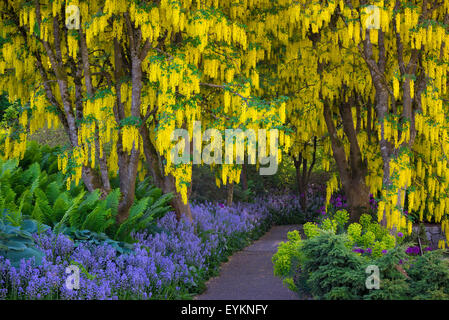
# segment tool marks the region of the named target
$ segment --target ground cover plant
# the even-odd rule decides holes
[[[321,299],[345,299],[356,300],[360,299],[399,300],[422,299],[449,299],[449,265],[445,249],[433,250],[429,247],[422,248],[406,241],[403,232],[399,231],[393,235],[387,229],[372,221],[372,217],[367,214],[362,215],[359,223],[347,224],[349,217],[345,210],[339,210],[332,217],[328,217],[319,224],[307,222],[303,227],[306,238],[302,240],[298,231],[289,232],[288,241],[280,244],[277,252],[273,257],[275,275],[279,276],[287,287],[301,295]],[[379,269],[379,288],[370,288],[367,284],[367,269],[374,266]]]

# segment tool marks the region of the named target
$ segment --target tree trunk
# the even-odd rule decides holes
[[[85,34],[81,28],[79,31],[79,41],[81,57],[81,68],[84,74],[85,84],[88,98],[92,98],[95,93],[94,88],[92,83],[92,79],[90,70],[91,68],[89,60],[87,44],[86,43]],[[101,188],[102,197],[104,197],[111,191],[111,187],[108,173],[107,160],[103,153],[103,157],[100,157],[100,146],[97,120],[95,120],[95,136],[94,140],[96,153],[98,156],[98,163],[100,171],[101,183],[102,181]],[[81,108],[82,111],[82,105]]]
[[[313,138],[313,144],[312,161],[309,166],[307,158],[302,156],[302,153],[299,154],[297,159],[293,156],[294,165],[296,170],[296,180],[298,191],[298,195],[300,199],[300,204],[302,209],[306,211],[308,198],[307,194],[307,190],[309,183],[311,174],[316,161],[317,142],[317,138],[315,135]],[[308,152],[308,144],[307,141],[304,145],[303,153]],[[301,170],[301,164],[302,166],[302,173]]]
[[[176,214],[178,221],[184,216],[191,221],[193,220],[189,201],[186,205],[183,201],[181,195],[177,192],[173,175],[165,176],[162,162],[154,146],[151,141],[149,132],[147,127],[145,124],[139,129],[143,140],[143,145],[146,162],[150,173],[153,179],[154,184],[165,193],[173,193],[174,197],[170,203]]]
[[[176,215],[178,221],[182,219],[183,216],[190,221],[194,220],[193,219],[189,202],[185,203],[184,202],[180,193],[176,191],[175,179],[172,175],[168,175],[163,177],[163,182],[162,189],[163,193],[172,193],[174,196],[170,203],[173,208]]]
[[[227,192],[227,206],[232,206],[233,200],[234,187],[234,183],[233,182],[229,182],[231,183],[228,183]]]
[[[370,197],[369,196],[370,194],[369,189],[366,185],[364,181],[359,180],[355,179],[349,181],[345,183],[344,191],[348,201],[350,217],[350,222],[358,222],[361,215],[367,211]]]
[[[119,162],[119,179],[120,191],[122,195],[118,208],[118,213],[116,219],[119,224],[123,223],[129,216],[129,211],[134,202],[135,194],[135,190],[137,174],[137,163],[139,155],[139,151],[133,148],[130,156],[120,148],[122,150],[117,150],[118,154]]]
[[[366,185],[365,181],[366,171],[366,164],[362,159],[360,150],[355,132],[354,124],[352,119],[350,105],[341,105],[339,109],[343,124],[344,131],[350,143],[350,152],[349,159],[346,159],[346,154],[342,143],[338,137],[337,132],[332,119],[332,113],[329,105],[325,103],[323,111],[325,120],[330,136],[334,159],[335,159],[340,178],[344,192],[347,197],[350,214],[350,222],[357,222],[360,216],[369,206],[369,189]]]
[[[247,171],[247,166],[244,162],[242,165],[241,176],[241,178],[240,178],[242,185],[242,189],[244,193],[245,191],[244,201],[248,201],[246,192],[248,189]]]
[[[59,91],[61,97],[62,105],[56,100],[55,95],[49,83],[47,72],[43,66],[40,54],[36,53],[36,62],[40,75],[42,78],[47,97],[51,104],[58,107],[58,117],[62,124],[69,138],[72,147],[78,146],[78,141],[76,120],[72,106],[75,105],[77,118],[82,117],[82,106],[81,102],[82,96],[82,86],[81,79],[82,67],[78,64],[76,67],[77,70],[72,70],[75,74],[75,101],[73,105],[68,91],[67,74],[63,67],[61,48],[61,42],[58,18],[54,16],[53,20],[54,40],[54,44],[55,52],[47,41],[43,41],[43,45],[48,57],[51,62],[51,68],[55,75],[57,80]],[[91,192],[101,187],[101,182],[96,172],[89,167],[83,166],[82,171],[82,178],[87,190]],[[36,17],[39,28],[41,24],[40,3],[36,0]]]
[[[129,216],[129,210],[134,202],[137,173],[137,169],[140,152],[139,148],[138,141],[134,141],[134,145],[131,151],[130,155],[123,151],[121,136],[118,142],[118,149],[120,186],[120,190],[122,194],[118,209],[117,220],[119,224],[126,220]],[[131,82],[132,86],[131,93],[131,116],[138,118],[140,118],[141,95],[142,87],[142,70],[141,66],[142,62],[142,58],[140,49],[141,41],[141,36],[140,31],[133,28],[129,20],[129,16],[125,15],[129,37],[130,45],[131,73]]]
[[[180,194],[174,191],[175,195],[175,196],[170,203],[173,208],[176,215],[178,221],[180,221],[181,220],[183,216],[189,220],[190,221],[194,220],[193,219],[189,202],[187,202],[187,204],[184,203]]]
[[[303,180],[303,175],[301,172],[301,166],[303,162],[302,155],[300,154],[297,159],[293,157],[294,164],[296,172],[296,180],[298,191],[298,195],[300,200],[300,204],[302,209],[305,210],[307,203],[307,199],[305,189],[305,184]]]

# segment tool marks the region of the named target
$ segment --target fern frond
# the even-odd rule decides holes
[[[58,233],[61,227],[66,224],[66,223],[72,215],[76,215],[77,214],[77,210],[85,194],[83,190],[77,197],[73,199],[72,203],[68,209],[67,209],[62,217],[56,225],[54,229]]]
[[[110,208],[113,215],[114,216],[117,214],[120,197],[121,196],[120,189],[115,189],[111,191],[105,199],[104,201],[106,201],[106,208]]]

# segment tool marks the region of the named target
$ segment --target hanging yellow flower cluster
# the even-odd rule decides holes
[[[4,157],[5,159],[12,158],[16,158],[18,159],[23,158],[24,155],[26,150],[26,144],[27,138],[26,134],[22,133],[20,135],[18,140],[14,140],[9,137],[12,133],[11,129],[8,133],[8,135],[5,140],[4,149]]]
[[[131,154],[131,152],[133,148],[141,150],[143,150],[142,145],[142,139],[140,135],[137,127],[132,125],[127,125],[122,128],[121,132],[122,136],[122,140],[123,150],[129,154]]]
[[[70,151],[66,151],[62,154],[58,154],[58,169],[64,174],[68,173],[68,169],[69,159],[73,159],[73,168],[71,168],[71,173],[67,179],[66,184],[67,190],[70,190],[72,182],[75,182],[75,185],[78,185],[82,176],[82,170],[85,160],[89,157],[81,147],[76,147]]]

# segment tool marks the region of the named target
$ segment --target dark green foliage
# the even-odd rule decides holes
[[[34,258],[37,265],[41,264],[43,252],[38,249],[32,236],[32,233],[41,232],[49,228],[48,227],[30,219],[22,220],[20,226],[15,226],[8,220],[8,212],[4,211],[0,216],[0,255],[10,260],[12,266],[19,268],[21,259],[27,259]]]
[[[121,254],[127,253],[131,253],[133,247],[131,244],[123,242],[113,240],[104,233],[99,233],[93,232],[89,230],[78,230],[74,228],[68,228],[66,227],[61,230],[61,232],[69,237],[74,241],[76,247],[80,243],[86,243],[94,245],[98,245],[105,244],[112,246],[115,250]]]
[[[9,123],[10,124],[16,123],[18,118],[18,113],[21,107],[20,101],[15,101],[11,103],[9,100],[7,93],[5,92],[0,91],[0,125],[4,127],[5,126]],[[2,38],[0,38],[0,44],[2,44]]]
[[[381,256],[375,259],[372,255],[361,255],[352,251],[352,246],[348,246],[349,239],[346,233],[336,235],[333,231],[317,230],[318,234],[305,240],[300,240],[301,246],[294,246],[292,240],[281,246],[275,256],[283,255],[282,259],[275,259],[275,275],[278,267],[286,266],[287,270],[277,274],[278,276],[293,275],[294,285],[288,282],[289,288],[302,294],[310,295],[317,299],[354,299],[377,300],[406,300],[413,299],[422,300],[449,299],[449,261],[443,250],[426,252],[421,256],[411,256],[406,253],[406,249],[409,244],[402,244],[391,249]],[[365,273],[368,266],[377,266],[379,271],[380,289],[367,289],[365,281],[370,274]],[[301,256],[300,265],[286,263],[295,256]],[[290,250],[285,250],[285,246],[289,246]]]
[[[280,208],[280,210],[269,207],[270,216],[274,225],[279,225],[300,224],[304,224],[306,221],[306,217],[300,209],[299,207],[295,206],[291,206],[285,205]]]
[[[402,300],[407,299],[422,300],[449,299],[449,261],[444,256],[441,250],[431,252],[427,252],[421,256],[413,257],[405,255],[405,248],[402,246],[391,251],[383,257],[376,260],[375,264],[379,266],[381,277],[381,286],[380,290],[372,290],[364,299],[393,300]]]
[[[234,184],[234,202],[252,202],[256,196],[272,195],[274,191],[278,194],[294,193],[298,191],[295,180],[295,169],[291,161],[290,157],[284,157],[275,175],[260,175],[259,170],[255,165],[247,165],[247,175],[248,189],[244,190],[242,186],[242,178],[239,184]],[[191,200],[198,202],[204,202],[208,201],[225,203],[227,195],[226,192],[226,186],[219,187],[216,185],[215,172],[210,170],[207,166],[200,166],[194,165],[192,169],[192,189]],[[324,183],[326,179],[312,172],[311,183]]]
[[[409,288],[408,284],[405,280],[401,279],[385,279],[381,278],[381,288],[377,290],[374,289],[370,290],[369,294],[365,295],[362,299],[369,300],[407,300],[411,299],[408,293]]]
[[[363,266],[365,261],[344,244],[348,241],[345,235],[336,235],[331,232],[322,232],[321,234],[311,239],[304,241],[301,248],[301,252],[305,259],[297,279],[297,285],[303,293],[310,294],[320,299],[357,299],[365,289],[365,279],[366,277]]]
[[[0,96],[0,121],[2,121],[6,110],[7,110],[10,105],[9,101],[8,100],[7,96],[5,93],[1,93]]]
[[[418,256],[413,262],[413,264],[408,272],[409,275],[412,280],[410,286],[411,294],[417,299],[442,299],[449,300],[449,261],[439,249],[438,251],[429,252],[421,256]]]
[[[409,299],[410,293],[405,270],[408,268],[408,256],[406,255],[404,246],[400,246],[390,250],[386,254],[368,264],[376,265],[379,269],[380,275],[380,289],[375,290],[371,290],[362,298],[370,300],[398,300]],[[403,269],[403,272],[399,271]]]

